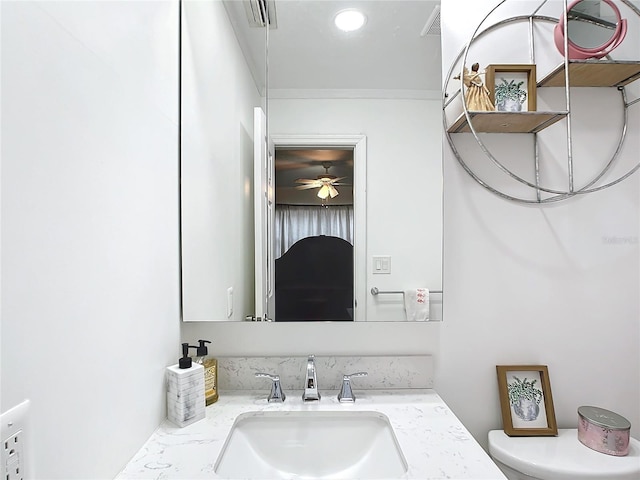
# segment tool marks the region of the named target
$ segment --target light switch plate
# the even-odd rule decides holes
[[[373,274],[391,274],[391,256],[385,255],[377,255],[372,257],[372,270]]]

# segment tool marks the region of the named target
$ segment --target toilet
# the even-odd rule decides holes
[[[603,454],[587,447],[578,440],[577,429],[559,429],[557,437],[534,436],[530,437],[509,437],[501,430],[490,431],[488,437],[490,455],[509,480],[640,480],[640,441],[631,437],[628,455],[622,457]]]

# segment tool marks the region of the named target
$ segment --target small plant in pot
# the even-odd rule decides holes
[[[514,411],[518,417],[525,421],[532,421],[537,419],[540,409],[539,405],[543,397],[543,393],[540,389],[536,387],[537,380],[528,380],[526,377],[522,380],[514,375],[513,377],[514,381],[508,384],[508,389],[509,401]]]
[[[501,83],[495,86],[495,103],[498,111],[517,112],[522,110],[522,106],[527,98],[527,91],[520,89],[525,81],[521,81],[517,83],[513,79],[509,81],[501,77]]]

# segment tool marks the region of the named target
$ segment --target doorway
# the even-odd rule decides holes
[[[366,194],[366,138],[361,136],[285,136],[273,135],[274,153],[275,219],[273,227],[275,268],[275,321],[346,321],[364,319],[366,302],[363,296],[366,273],[364,269],[366,218],[365,200]]]

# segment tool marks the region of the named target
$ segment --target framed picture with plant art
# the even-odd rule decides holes
[[[507,64],[499,65],[493,64],[486,67],[486,85],[489,92],[490,98],[496,107],[496,111],[509,112],[517,112],[536,111],[536,64]]]
[[[547,366],[543,365],[497,365],[498,384],[504,431],[508,436],[557,436],[558,433]]]

